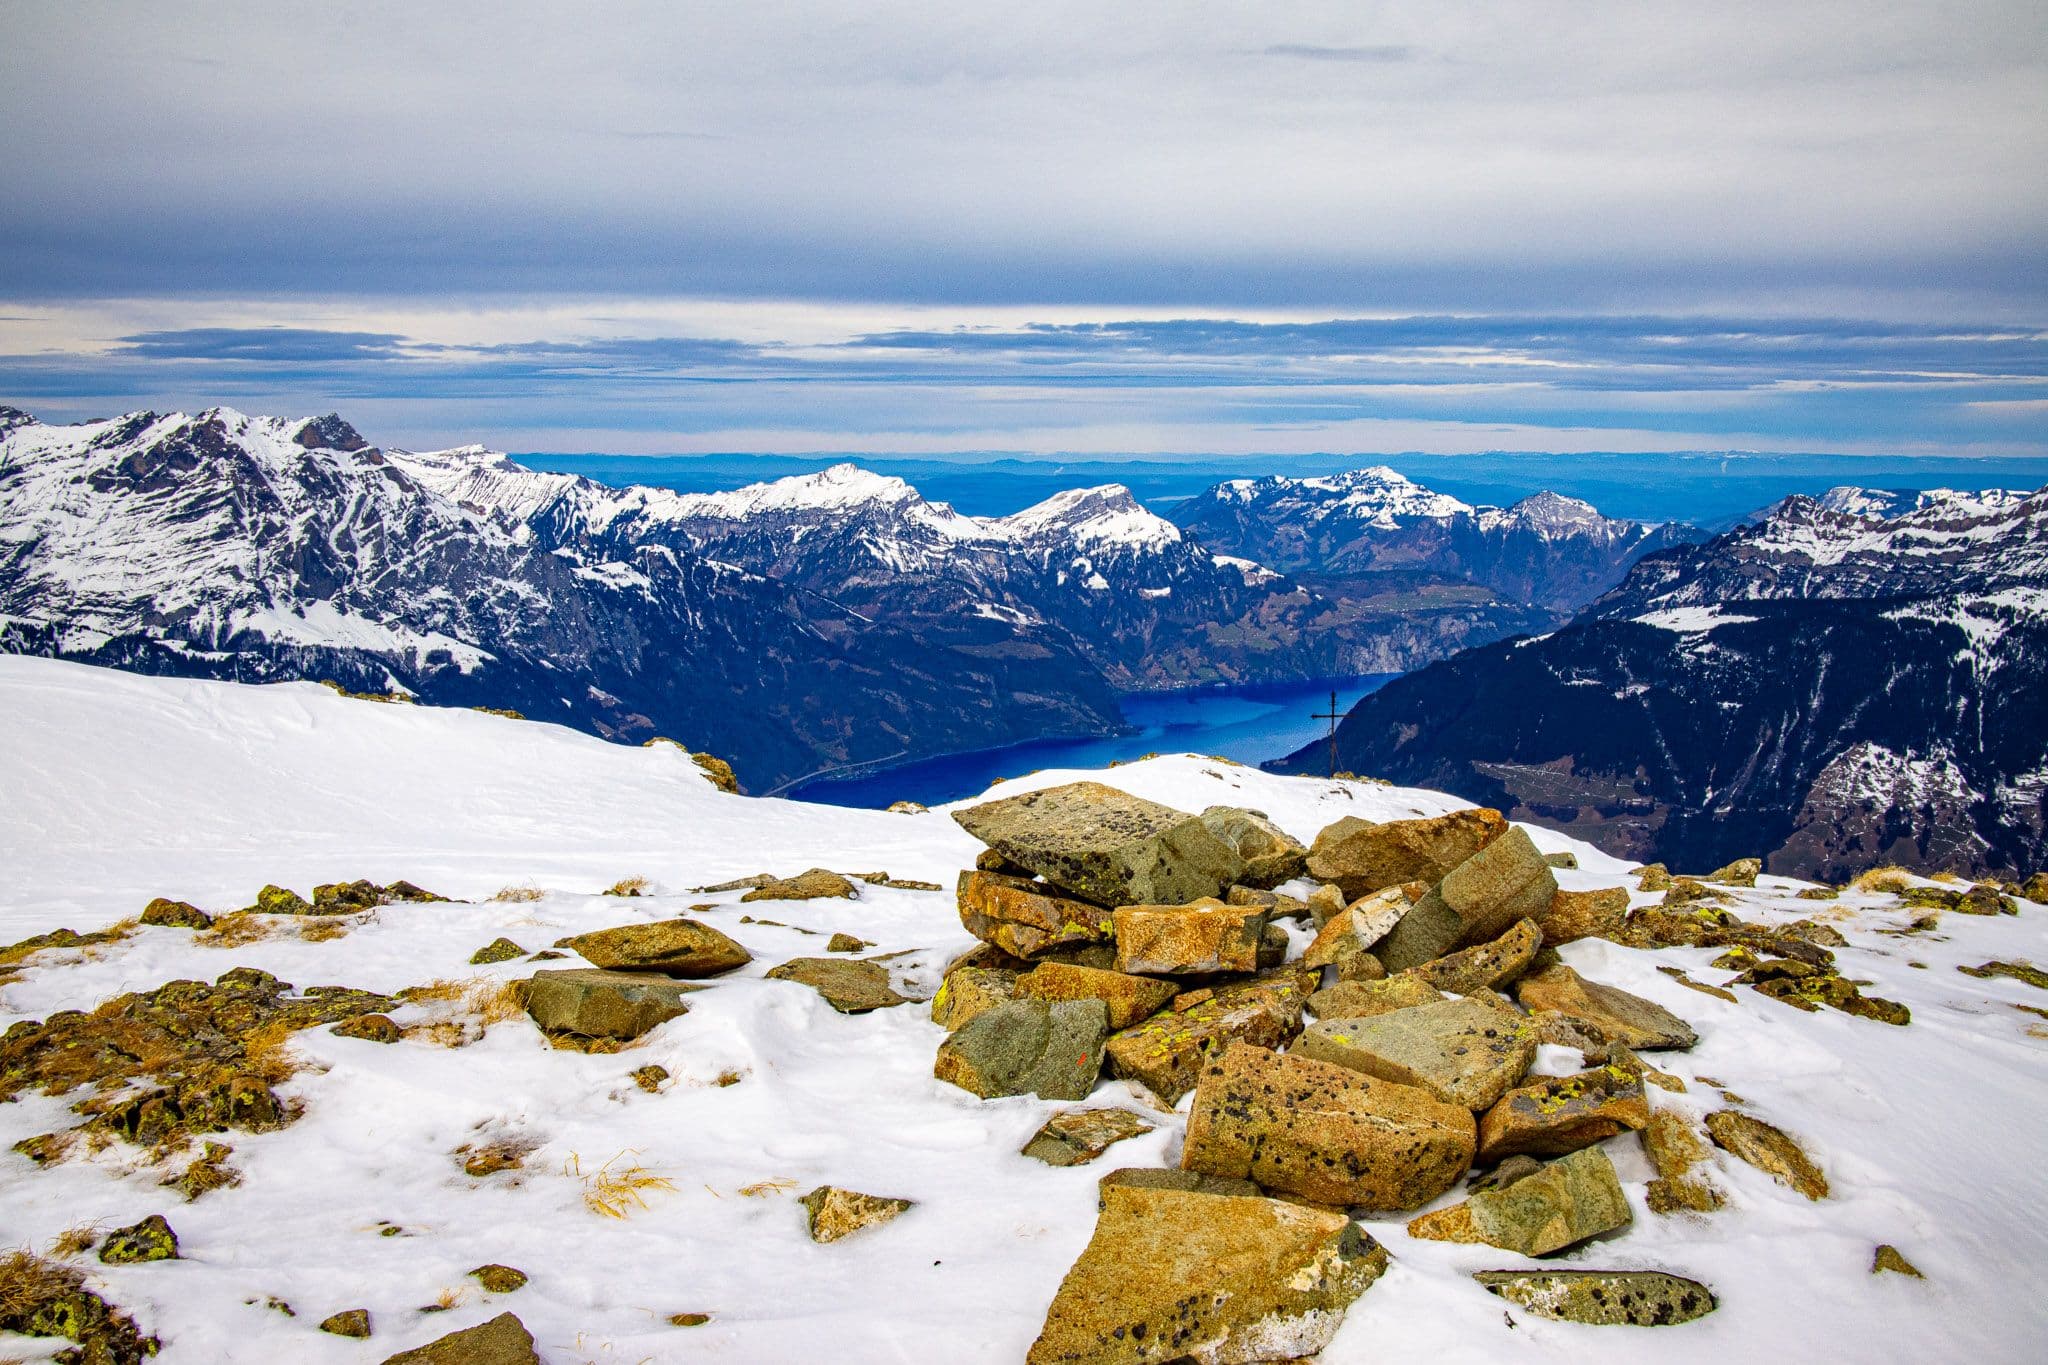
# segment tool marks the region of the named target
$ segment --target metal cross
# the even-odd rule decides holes
[[[1338,711],[1337,692],[1333,689],[1330,694],[1329,712],[1312,714],[1312,719],[1323,719],[1329,721],[1328,746],[1329,776],[1334,779],[1337,768],[1337,725],[1343,718],[1343,714]]]

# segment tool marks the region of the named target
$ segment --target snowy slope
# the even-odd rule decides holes
[[[1028,1097],[983,1103],[930,1077],[939,1031],[917,1006],[839,1017],[803,987],[761,979],[767,968],[822,941],[739,919],[743,911],[906,950],[898,980],[920,995],[966,938],[947,894],[864,888],[861,900],[749,906],[685,889],[742,873],[823,865],[946,882],[978,849],[942,812],[900,816],[723,796],[679,752],[616,747],[568,730],[480,715],[355,703],[314,688],[151,679],[37,659],[0,658],[0,941],[54,926],[95,929],[166,893],[218,910],[243,905],[262,882],[395,875],[464,898],[528,880],[549,892],[540,902],[389,906],[342,938],[203,948],[185,930],[145,929],[104,949],[50,953],[0,990],[0,1026],[164,981],[255,965],[297,983],[392,989],[431,978],[524,975],[523,963],[472,969],[468,953],[500,933],[536,949],[563,933],[696,911],[757,954],[638,1046],[610,1057],[551,1051],[518,1019],[462,1050],[298,1034],[296,1046],[322,1066],[289,1084],[307,1113],[281,1132],[229,1135],[244,1182],[184,1205],[116,1151],[39,1170],[4,1145],[61,1124],[62,1102],[39,1097],[0,1108],[0,1224],[11,1243],[44,1246],[65,1227],[166,1213],[184,1240],[183,1261],[91,1269],[97,1283],[165,1340],[164,1362],[365,1362],[511,1308],[554,1362],[1018,1360],[1093,1223],[1095,1177],[1115,1165],[1173,1163],[1180,1117],[1083,1168],[1052,1170],[1015,1153],[1054,1106]],[[1573,965],[1680,1012],[1702,1035],[1697,1050],[1659,1057],[1691,1090],[1655,1099],[1697,1112],[1720,1104],[1710,1077],[1810,1145],[1837,1191],[1818,1205],[1723,1157],[1714,1172],[1731,1206],[1703,1220],[1657,1217],[1641,1204],[1647,1166],[1628,1138],[1610,1143],[1637,1214],[1629,1233],[1563,1256],[1566,1265],[1667,1268],[1711,1283],[1721,1310],[1684,1329],[1577,1328],[1507,1312],[1466,1273],[1520,1262],[1507,1252],[1407,1239],[1398,1220],[1373,1223],[1395,1267],[1352,1308],[1324,1362],[1443,1361],[2021,1360],[2035,1356],[2048,1311],[2024,1277],[2048,1252],[2038,1210],[2048,1188],[2031,1144],[2048,1119],[2048,1038],[2012,1004],[2048,1002],[2022,984],[1955,973],[1988,957],[2048,959],[2048,908],[2028,904],[2018,919],[1944,917],[1940,934],[1900,940],[1873,932],[1908,920],[1887,898],[1850,897],[1824,911],[1850,938],[1843,969],[1914,1010],[1909,1029],[1789,1009],[1746,993],[1732,1005],[1688,991],[1653,968],[1675,963],[1710,981],[1709,950],[1640,953],[1593,939],[1562,949]],[[1084,774],[1186,808],[1226,800],[1262,808],[1302,838],[1344,813],[1386,818],[1456,807],[1432,792],[1277,777],[1190,756]],[[825,1181],[920,1201],[897,1223],[835,1246],[809,1242],[793,1195]],[[590,1213],[566,1162],[592,1167],[623,1151],[675,1182],[623,1222]],[[481,1133],[537,1139],[524,1176],[471,1180],[449,1154]],[[528,1288],[486,1304],[463,1272],[486,1260],[525,1268]],[[1616,883],[1621,864],[1537,829],[1539,846],[1580,853],[1570,888]],[[1817,909],[1768,877],[1739,910],[1767,922]],[[358,1305],[372,1311],[377,1338],[356,1344],[314,1330],[322,1316]],[[1876,1241],[1894,1242],[1931,1277],[1925,1283],[1865,1273]],[[629,873],[653,877],[656,897],[632,902],[589,893]],[[677,1078],[661,1095],[641,1093],[626,1072],[654,1062]],[[997,788],[1019,791],[1085,775],[1048,771]],[[452,1312],[418,1313],[448,1288],[466,1290]],[[1545,1048],[1539,1070],[1571,1070],[1577,1055]],[[1105,1083],[1092,1102],[1138,1104],[1120,1083]],[[668,1314],[712,1312],[708,1327],[674,1329]],[[760,1198],[739,1190],[770,1179],[793,1182]],[[50,1344],[13,1339],[0,1352],[27,1355]],[[272,1294],[296,1306],[296,1319],[262,1306]]]

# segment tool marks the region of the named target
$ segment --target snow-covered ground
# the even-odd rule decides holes
[[[0,657],[0,944],[55,927],[99,929],[164,894],[219,912],[248,904],[261,884],[402,878],[473,903],[386,906],[343,938],[206,947],[185,930],[149,927],[104,948],[48,954],[0,991],[0,1027],[164,982],[254,965],[292,982],[391,990],[437,978],[519,977],[530,965],[467,966],[472,951],[502,933],[531,950],[578,931],[692,912],[744,943],[756,962],[692,997],[692,1011],[615,1056],[553,1051],[519,1018],[463,1049],[296,1035],[314,1068],[288,1084],[305,1117],[277,1133],[226,1135],[244,1183],[185,1204],[123,1147],[47,1169],[0,1149],[0,1242],[40,1248],[81,1222],[114,1227],[164,1212],[183,1239],[183,1260],[90,1270],[110,1298],[163,1338],[165,1362],[368,1362],[510,1308],[553,1362],[1019,1360],[1094,1222],[1095,1178],[1115,1166],[1174,1164],[1182,1114],[1087,1166],[1054,1170],[1016,1152],[1056,1106],[1028,1097],[983,1102],[930,1076],[941,1033],[917,1004],[850,1018],[765,970],[824,941],[740,916],[858,935],[891,952],[906,993],[928,996],[946,959],[969,946],[949,894],[863,887],[860,900],[747,904],[686,889],[760,871],[792,873],[818,865],[950,884],[979,849],[944,813],[889,814],[722,795],[679,750],[616,747],[568,730],[474,713],[351,702],[315,685],[247,686],[144,678],[50,661]],[[1324,1361],[2037,1360],[2048,1314],[2031,1276],[2047,1257],[2048,1022],[2012,1007],[2048,1004],[2048,992],[1955,971],[1990,958],[2048,960],[2048,908],[2027,904],[2018,919],[1944,915],[1936,935],[1880,936],[1913,917],[1882,895],[1819,905],[1790,898],[1797,885],[1768,877],[1737,909],[1764,922],[1819,912],[1849,936],[1842,971],[1913,1010],[1910,1028],[1793,1010],[1742,989],[1733,1005],[1694,992],[1654,970],[1662,962],[1718,983],[1710,949],[1647,953],[1588,939],[1562,949],[1580,971],[1674,1009],[1700,1032],[1695,1051],[1654,1057],[1691,1089],[1652,1100],[1704,1114],[1725,1089],[1808,1145],[1835,1188],[1818,1204],[1717,1153],[1728,1208],[1698,1219],[1650,1214],[1636,1139],[1609,1142],[1637,1213],[1627,1232],[1553,1259],[1564,1266],[1663,1269],[1709,1282],[1721,1309],[1681,1329],[1590,1328],[1533,1319],[1477,1287],[1468,1272],[1525,1263],[1490,1248],[1409,1240],[1399,1219],[1371,1223],[1395,1265],[1351,1310]],[[1189,810],[1223,802],[1261,808],[1304,841],[1342,814],[1393,819],[1462,805],[1437,793],[1292,778],[1182,755],[1094,773],[1046,772],[1000,785],[1003,794],[1088,776]],[[824,1182],[919,1202],[897,1222],[832,1246],[809,1241],[795,1195]],[[622,1153],[674,1182],[623,1221],[590,1212],[578,1177]],[[470,1179],[452,1153],[481,1137],[536,1141],[524,1171]],[[0,1147],[73,1121],[61,1100],[36,1096],[0,1108]],[[1619,884],[1624,864],[1537,829],[1538,846],[1580,855],[1567,888]],[[492,1260],[530,1273],[525,1290],[488,1300],[464,1272]],[[358,1343],[315,1330],[330,1312],[368,1307],[377,1336]],[[1866,1273],[1875,1243],[1895,1243],[1928,1280]],[[594,893],[633,874],[652,878],[657,895],[633,901]],[[676,1078],[662,1094],[643,1093],[627,1073],[655,1062]],[[1151,1109],[1120,1082],[1104,1082],[1091,1102]],[[0,1352],[30,1359],[61,1342],[8,1337]],[[545,889],[537,903],[482,899],[518,883]],[[1576,1070],[1577,1053],[1544,1048],[1538,1070]],[[464,1295],[452,1312],[421,1314],[445,1289]],[[713,1314],[701,1328],[666,1324],[687,1311]]]

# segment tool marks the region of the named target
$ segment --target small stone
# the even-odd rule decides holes
[[[136,1224],[109,1233],[99,1248],[98,1257],[105,1264],[134,1264],[180,1258],[178,1237],[163,1215],[152,1214]]]
[[[1588,1238],[1629,1226],[1633,1216],[1610,1159],[1599,1146],[1584,1148],[1545,1165],[1542,1171],[1507,1186],[1475,1194],[1462,1203],[1415,1218],[1408,1226],[1409,1235],[1424,1239],[1483,1243],[1534,1257],[1562,1250]]]
[[[1256,971],[1266,920],[1262,909],[1229,906],[1210,898],[1187,905],[1127,905],[1115,910],[1112,921],[1116,947],[1115,970],[1134,974],[1189,975]]]
[[[1490,1108],[1525,1075],[1537,1052],[1535,1029],[1521,1015],[1502,1012],[1474,999],[1420,1005],[1372,1017],[1320,1021],[1307,1028],[1289,1053],[1340,1065],[1397,1084],[1422,1088],[1440,1100],[1476,1111]]]
[[[425,1345],[388,1357],[381,1365],[545,1365],[535,1348],[533,1339],[516,1315],[507,1312],[479,1325],[453,1332]]]
[[[1247,1044],[1235,1042],[1205,1066],[1188,1119],[1182,1159],[1184,1169],[1245,1180],[1330,1205],[1393,1209],[1415,1208],[1449,1189],[1469,1166],[1475,1147],[1475,1127],[1469,1109],[1441,1101],[1427,1091],[1382,1080],[1342,1066],[1292,1054],[1278,1054]]]
[[[1589,937],[1612,937],[1621,930],[1630,907],[1629,893],[1622,887],[1609,887],[1588,891],[1570,891],[1559,889],[1553,894],[1549,907],[1537,921],[1543,932],[1543,943],[1553,946]]]
[[[1475,1272],[1474,1279],[1493,1293],[1542,1318],[1591,1325],[1667,1326],[1690,1322],[1714,1310],[1718,1303],[1707,1286],[1683,1277],[1655,1271],[1502,1271]]]
[[[695,988],[654,975],[593,969],[559,969],[538,971],[526,984],[525,1008],[538,1027],[551,1037],[632,1041],[665,1021],[688,1013],[684,995]]]
[[[1312,921],[1319,931],[1333,917],[1347,908],[1349,903],[1341,888],[1332,883],[1319,886],[1305,901],[1309,908]]]
[[[639,1088],[648,1093],[658,1093],[663,1085],[671,1078],[667,1069],[657,1064],[650,1064],[635,1069],[629,1074]]]
[[[684,1312],[670,1315],[667,1319],[669,1325],[680,1328],[690,1328],[704,1325],[712,1321],[712,1314],[700,1312]],[[897,806],[915,806],[918,812],[925,811],[925,807],[909,802],[900,802],[890,808],[893,812]]]
[[[572,936],[555,945],[574,951],[598,968],[624,972],[643,972],[683,978],[702,978],[729,972],[753,960],[745,948],[716,929],[685,917],[658,922],[634,924]]]
[[[470,965],[486,965],[516,959],[526,955],[526,950],[510,939],[502,936],[478,950],[469,959]]]
[[[1715,1144],[1813,1201],[1828,1197],[1829,1187],[1825,1175],[1793,1138],[1777,1128],[1753,1116],[1722,1109],[1706,1116],[1707,1131]]]
[[[339,1312],[328,1317],[319,1324],[319,1330],[325,1333],[355,1339],[369,1339],[372,1334],[369,1311],[365,1309],[358,1308]]]
[[[1708,1143],[1694,1124],[1675,1110],[1657,1109],[1641,1134],[1642,1145],[1658,1176],[1645,1189],[1649,1208],[1660,1214],[1715,1211],[1723,1206],[1723,1197],[1714,1186],[1693,1172],[1708,1158]]]
[[[1053,1297],[1041,1332],[1027,1353],[1027,1365],[1130,1365],[1158,1361],[1246,1362],[1311,1358],[1336,1334],[1346,1309],[1387,1269],[1387,1252],[1347,1216],[1270,1199],[1118,1185],[1105,1188],[1094,1234]]]
[[[1044,883],[998,873],[977,871],[961,873],[956,894],[962,925],[976,937],[1016,957],[1027,959],[1072,946],[1107,942],[1111,934],[1111,913],[1097,905],[1058,894]]]
[[[794,901],[831,898],[854,899],[858,895],[853,882],[841,874],[820,868],[812,868],[792,878],[771,878],[741,896],[741,902],[781,900]]]
[[[908,998],[893,990],[888,969],[874,961],[797,957],[766,972],[768,979],[794,982],[812,988],[835,1010],[844,1014],[861,1014],[906,1003]]]
[[[1226,890],[1223,898],[1226,904],[1264,909],[1271,919],[1288,918],[1298,920],[1310,920],[1312,912],[1307,900],[1270,890],[1252,888],[1241,885],[1233,885]]]
[[[935,1076],[985,1099],[1030,1092],[1049,1100],[1082,1100],[1098,1079],[1107,1031],[1108,1008],[1099,1000],[1057,1001],[1018,999],[988,1009],[955,1031],[940,1047],[934,1069]]]
[[[1654,1003],[1618,989],[1586,980],[1568,966],[1560,965],[1538,974],[1525,977],[1516,985],[1519,1002],[1533,1014],[1556,1014],[1608,1041],[1621,1042],[1635,1050],[1688,1049],[1695,1045],[1698,1037],[1684,1021]]]
[[[1307,1006],[1320,1020],[1361,1019],[1444,1000],[1444,995],[1412,972],[1377,981],[1341,983],[1316,992],[1309,997]]]
[[[1500,837],[1508,827],[1499,811],[1487,809],[1467,809],[1435,817],[1376,823],[1353,817],[1341,819],[1319,833],[1308,855],[1309,875],[1339,885],[1348,901],[1413,880],[1434,884]]]
[[[1738,887],[1753,888],[1763,866],[1761,859],[1752,857],[1735,860],[1706,875],[1702,880]]]
[[[897,800],[884,809],[889,813],[912,814],[922,814],[928,811],[929,807],[921,803],[911,800]]]
[[[395,1044],[403,1038],[403,1031],[389,1016],[381,1013],[359,1015],[335,1025],[332,1032],[337,1036],[384,1044]]]
[[[1496,938],[1519,920],[1533,918],[1547,910],[1557,889],[1554,875],[1524,830],[1512,826],[1450,872],[1406,914],[1375,950],[1390,973],[1416,967],[1463,946]]]
[[[1020,975],[1016,971],[999,968],[956,965],[948,971],[931,1003],[931,1019],[951,1032],[986,1010],[1013,999]]]
[[[1113,1032],[1133,1026],[1165,1008],[1180,990],[1176,984],[1148,977],[1048,961],[1016,981],[1015,998],[1054,1000],[1101,1000],[1108,1009],[1108,1026]]]
[[[1093,782],[1079,782],[953,811],[954,820],[989,847],[1070,894],[1103,906],[1178,905],[1217,895],[1225,886],[1242,881],[1243,861],[1196,816]]]
[[[1303,875],[1308,852],[1299,842],[1271,822],[1262,812],[1226,806],[1206,807],[1199,818],[1212,835],[1235,854],[1243,866],[1235,881],[1250,888],[1269,889]]]
[[[865,951],[875,945],[844,932],[835,932],[830,937],[826,946],[827,952],[852,954]]]
[[[1577,870],[1580,865],[1576,853],[1571,851],[1563,851],[1543,854],[1545,862],[1554,869]]]
[[[158,896],[149,902],[142,913],[141,922],[146,925],[204,930],[212,925],[212,917],[191,904]]]
[[[1645,892],[1655,892],[1669,890],[1673,879],[1663,863],[1653,863],[1643,866],[1638,873],[1638,890]]]
[[[1891,1244],[1879,1244],[1875,1250],[1870,1273],[1875,1274],[1888,1272],[1900,1274],[1919,1279],[1925,1278],[1921,1272]]]
[[[1090,1163],[1115,1143],[1153,1130],[1154,1126],[1130,1111],[1113,1108],[1065,1111],[1048,1120],[1021,1150],[1021,1154],[1053,1166],[1064,1167]]]
[[[1284,972],[1216,988],[1210,997],[1115,1033],[1104,1045],[1110,1075],[1142,1084],[1165,1105],[1171,1106],[1195,1086],[1207,1059],[1234,1041],[1270,1048],[1281,1047],[1301,1031],[1303,994],[1292,974]]]
[[[1641,1079],[1621,1068],[1610,1065],[1563,1077],[1544,1077],[1509,1091],[1479,1119],[1477,1162],[1486,1166],[1512,1155],[1561,1156],[1626,1131],[1641,1130],[1649,1124],[1651,1112]]]
[[[1503,988],[1525,973],[1533,964],[1543,944],[1543,934],[1534,921],[1525,919],[1516,924],[1493,941],[1462,949],[1411,969],[1409,974],[1439,990],[1464,995]]]
[[[807,1227],[812,1240],[821,1243],[835,1242],[862,1230],[890,1222],[913,1206],[914,1201],[876,1196],[830,1186],[820,1186],[804,1195],[801,1200],[807,1215]]]

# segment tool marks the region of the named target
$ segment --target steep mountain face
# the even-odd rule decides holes
[[[1854,495],[1839,489],[1827,499],[1788,498],[1755,523],[1700,546],[1677,548],[1641,561],[1619,586],[1558,633],[1476,649],[1400,681],[1364,700],[1339,727],[1340,764],[1400,781],[1424,780],[1571,831],[1620,854],[1701,870],[1740,856],[1767,854],[1771,871],[1836,879],[1877,863],[2007,874],[2048,864],[2048,549],[2048,490],[2030,495]],[[1278,765],[1297,772],[1320,766],[1321,753],[1306,749]]]
[[[1508,603],[1535,606],[1562,619],[1614,585],[1638,557],[1705,537],[1690,526],[1659,526],[1603,516],[1589,504],[1545,491],[1506,508],[1477,508],[1419,485],[1389,468],[1377,467],[1327,477],[1242,479],[1220,484],[1175,510],[1176,523],[1221,551],[1252,558],[1281,570],[1353,575],[1397,570],[1478,584]]]
[[[330,678],[357,690],[403,689],[430,703],[504,706],[627,741],[665,734],[727,754],[757,791],[819,768],[1001,743],[1051,732],[1110,728],[1118,720],[1112,688],[1085,670],[1045,690],[1019,686],[1016,669],[960,650],[940,650],[794,586],[657,542],[621,543],[557,536],[460,500],[416,477],[408,462],[370,447],[339,418],[289,423],[216,409],[195,416],[147,414],[73,427],[47,427],[10,410],[0,420],[0,647],[151,672],[243,679]]]

